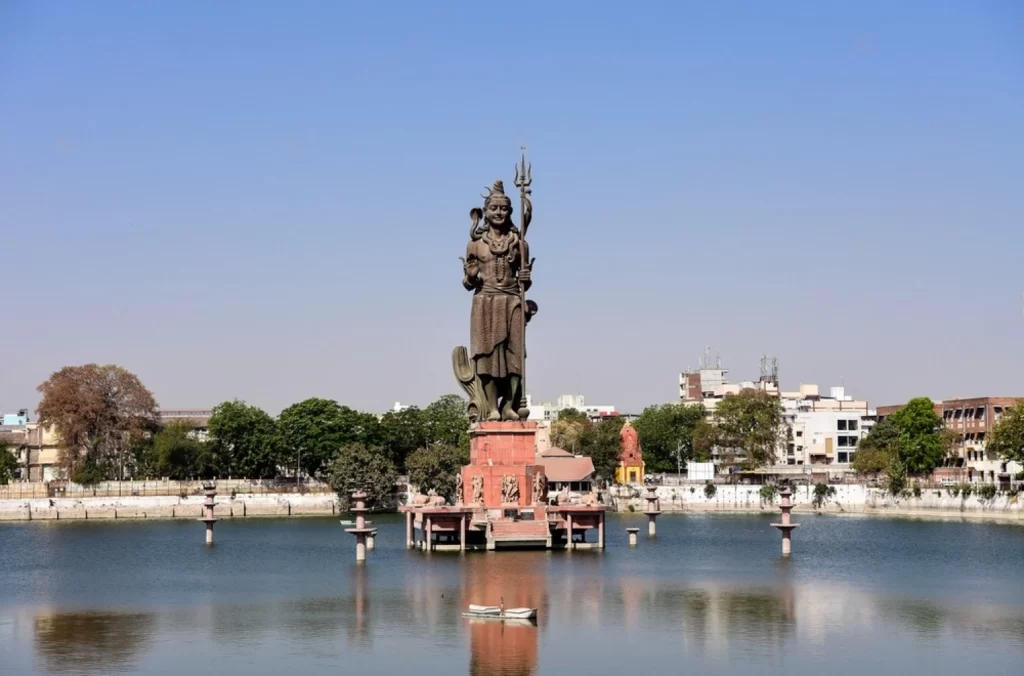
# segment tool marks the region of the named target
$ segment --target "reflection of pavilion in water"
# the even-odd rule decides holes
[[[528,607],[538,609],[538,623],[542,626],[546,621],[548,606],[545,565],[547,558],[536,553],[512,552],[500,556],[466,557],[463,562],[462,608],[470,604],[497,605],[502,598],[506,607]],[[534,674],[537,668],[539,627],[529,622],[509,622],[467,619],[470,637],[470,675],[499,674],[505,675]]]

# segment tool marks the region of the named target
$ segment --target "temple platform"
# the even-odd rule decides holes
[[[455,497],[456,505],[414,504],[400,508],[406,515],[407,547],[429,551],[451,551],[604,547],[605,506],[589,504],[569,504],[549,505],[544,465],[538,462],[536,451],[536,423],[527,421],[494,421],[474,424],[470,430],[470,463],[462,468],[460,475],[462,489]],[[597,531],[596,542],[587,542],[589,531]],[[421,496],[417,503],[428,502],[427,496]]]
[[[572,505],[534,506],[524,513],[514,509],[489,510],[478,506],[409,506],[399,508],[406,517],[406,531],[407,547],[430,551],[486,551],[517,549],[603,549],[605,545],[604,531],[606,512],[605,506]],[[594,539],[588,541],[588,533],[595,532]]]

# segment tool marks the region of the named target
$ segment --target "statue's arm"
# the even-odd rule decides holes
[[[466,255],[463,261],[464,276],[463,277],[463,286],[468,290],[472,291],[478,288],[482,283],[479,273],[479,260],[476,254],[474,246],[474,242],[471,241],[467,244]]]

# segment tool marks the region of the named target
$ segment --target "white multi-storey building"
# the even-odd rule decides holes
[[[849,468],[855,456],[857,446],[875,421],[875,415],[866,402],[846,395],[844,387],[832,387],[828,396],[820,396],[816,385],[801,385],[799,392],[779,392],[787,429],[785,442],[779,451],[778,464],[793,465],[837,465],[836,470]]]
[[[686,404],[702,404],[712,417],[718,405],[726,396],[748,390],[760,390],[779,398],[783,410],[784,432],[777,451],[776,464],[791,466],[828,466],[838,473],[848,470],[855,457],[857,447],[860,441],[874,423],[876,417],[866,401],[854,399],[845,393],[845,387],[832,387],[827,395],[822,395],[817,385],[802,383],[797,391],[782,391],[779,387],[776,366],[769,371],[766,358],[762,363],[762,374],[760,380],[728,383],[725,376],[729,372],[716,363],[712,369],[707,362],[704,368],[680,374],[680,402]]]
[[[527,407],[530,413],[528,419],[532,421],[552,421],[557,419],[559,412],[568,409],[574,409],[584,413],[592,419],[619,415],[614,405],[587,405],[582,394],[568,394],[559,396],[555,402],[544,402],[534,403],[531,396],[527,394]]]

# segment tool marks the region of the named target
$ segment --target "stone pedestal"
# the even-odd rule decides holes
[[[782,535],[782,555],[787,558],[791,553],[791,532],[800,525],[796,523],[791,523],[791,512],[793,506],[790,500],[792,493],[789,487],[785,486],[779,493],[780,497],[781,522],[770,524],[775,528],[779,529]]]
[[[533,484],[536,476],[543,473],[543,466],[535,464],[536,453],[535,449],[537,424],[532,422],[507,421],[477,423],[470,431],[470,464],[462,468],[465,504],[480,504],[489,508],[514,508],[529,507],[533,505]],[[506,476],[515,476],[520,496],[514,505],[504,504],[502,486]],[[477,476],[483,479],[483,502],[478,502],[474,493],[474,480]]]
[[[213,537],[213,527],[217,520],[214,515],[216,488],[216,484],[204,484],[203,488],[205,496],[204,506],[204,516],[198,520],[205,523],[206,529],[206,537],[205,541],[207,545],[212,545],[214,540]]]
[[[369,510],[365,506],[366,494],[361,490],[353,493],[352,496],[353,505],[350,510],[356,517],[355,522],[355,527],[346,529],[346,532],[353,534],[356,539],[356,561],[360,563],[364,562],[366,558],[367,542],[367,538],[375,530],[366,527],[365,515]]]
[[[628,534],[629,542],[629,546],[637,546],[637,534],[640,528],[632,527],[626,529]]]

